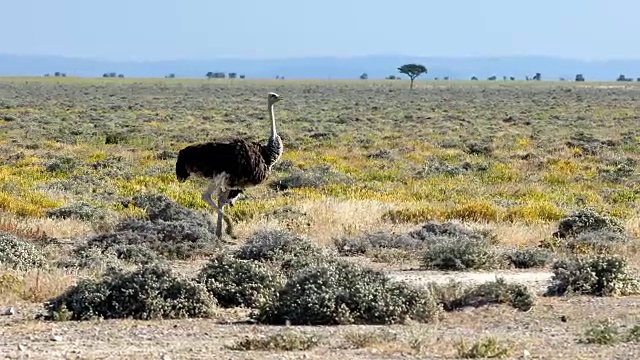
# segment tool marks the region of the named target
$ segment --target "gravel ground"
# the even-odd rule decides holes
[[[537,292],[542,292],[548,284],[553,274],[552,272],[546,271],[515,271],[511,270],[505,271],[462,272],[426,271],[417,271],[409,270],[407,271],[393,271],[387,272],[392,278],[413,283],[417,285],[425,285],[429,282],[446,283],[453,280],[471,284],[474,283],[482,283],[496,280],[499,276],[503,278],[508,282],[516,282],[524,284],[530,287]]]
[[[487,335],[495,336],[501,344],[511,349],[510,358],[522,358],[541,359],[632,359],[640,357],[640,344],[628,343],[613,346],[580,344],[578,340],[589,325],[596,321],[610,319],[621,326],[631,326],[637,323],[640,313],[640,297],[614,298],[580,297],[538,298],[538,305],[528,312],[519,312],[505,305],[484,307],[449,313],[437,323],[382,327],[405,336],[418,337],[423,345],[419,353],[406,346],[382,342],[363,349],[348,349],[345,337],[354,332],[366,332],[381,328],[376,326],[293,327],[303,332],[313,334],[321,339],[321,344],[312,350],[285,352],[235,351],[224,348],[247,335],[266,335],[281,331],[283,327],[237,324],[247,313],[239,310],[224,310],[217,319],[197,320],[146,321],[119,320],[80,322],[47,322],[33,319],[40,309],[37,304],[17,304],[17,314],[0,317],[0,357],[4,359],[261,359],[389,359],[421,358],[426,359],[452,359],[457,357],[455,342],[464,338],[469,344]],[[395,271],[390,274],[395,278],[419,283],[427,280],[445,282],[452,278],[463,281],[485,281],[494,279],[496,275],[504,276],[507,280],[524,282],[533,287],[541,287],[550,273],[524,271],[473,273],[449,273],[406,271]]]

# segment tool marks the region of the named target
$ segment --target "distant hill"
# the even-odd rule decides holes
[[[533,77],[536,72],[540,72],[543,80],[556,80],[561,77],[572,81],[579,72],[588,80],[613,81],[621,74],[634,79],[640,77],[640,60],[586,61],[539,56],[478,57],[460,58],[397,56],[368,56],[347,58],[325,57],[292,58],[284,59],[226,59],[155,61],[140,62],[100,60],[54,56],[16,55],[0,54],[0,76],[40,76],[47,73],[53,75],[57,71],[65,73],[69,76],[88,77],[100,77],[103,73],[115,72],[126,77],[163,77],[171,73],[180,78],[203,78],[207,72],[233,72],[246,75],[247,78],[274,78],[278,75],[286,78],[347,79],[356,79],[363,73],[367,73],[370,79],[383,78],[390,75],[398,75],[397,67],[407,63],[421,63],[429,69],[428,74],[418,79],[428,79],[448,77],[452,79],[468,79],[473,76],[483,79],[495,75],[500,80],[504,76],[512,76],[522,80],[526,76]]]

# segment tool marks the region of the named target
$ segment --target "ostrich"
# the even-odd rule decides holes
[[[209,187],[203,192],[201,197],[218,215],[217,221],[216,236],[222,239],[222,221],[227,222],[226,233],[234,240],[233,226],[230,219],[224,212],[224,206],[232,206],[246,188],[258,185],[264,182],[270,174],[272,166],[277,162],[283,152],[283,146],[282,141],[276,130],[274,110],[274,104],[282,99],[277,93],[270,92],[267,97],[268,112],[271,120],[271,134],[266,145],[243,139],[234,139],[228,142],[212,142],[190,145],[179,151],[176,163],[176,174],[178,182],[184,182],[191,176],[205,179],[209,181]],[[217,198],[217,206],[211,198],[215,191]]]

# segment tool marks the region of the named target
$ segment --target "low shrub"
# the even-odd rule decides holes
[[[263,336],[246,336],[242,339],[227,347],[229,350],[244,351],[305,351],[317,347],[320,343],[320,339],[316,336],[300,332],[296,330],[286,329],[275,334]]]
[[[564,218],[559,222],[557,230],[554,234],[555,237],[563,238],[574,237],[584,232],[592,232],[604,230],[617,233],[624,233],[625,229],[620,220],[606,214],[597,212],[593,209],[588,208],[576,211],[570,214],[568,217]]]
[[[455,239],[463,238],[482,243],[492,244],[496,242],[495,236],[490,231],[475,231],[454,222],[443,222],[429,221],[420,228],[405,234],[398,234],[381,231],[366,233],[357,237],[338,237],[333,240],[334,246],[341,255],[366,255],[375,258],[409,259],[415,255],[439,245],[448,238]],[[392,252],[387,250],[396,250]]]
[[[150,221],[156,221],[160,220],[166,222],[188,222],[193,223],[193,226],[202,228],[215,235],[216,225],[211,215],[205,211],[197,211],[186,208],[180,205],[163,194],[151,194],[145,193],[133,197],[129,200],[121,204],[126,207],[131,204],[146,211],[146,219]]]
[[[501,345],[495,337],[489,336],[475,342],[469,347],[464,339],[456,342],[455,347],[457,351],[458,358],[465,359],[488,358],[505,358],[511,356],[513,352],[512,347]]]
[[[587,344],[608,345],[613,345],[621,341],[621,337],[620,331],[614,324],[609,321],[601,321],[591,325],[584,333],[584,337],[578,340],[579,342]]]
[[[626,258],[620,256],[602,255],[588,257],[578,257],[568,260],[561,260],[554,263],[552,281],[544,295],[549,296],[560,296],[572,293],[576,294],[602,296],[620,296],[640,294],[640,279],[637,275],[630,272]]]
[[[103,221],[107,219],[108,215],[104,209],[101,209],[84,202],[77,202],[61,207],[49,210],[46,211],[46,215],[51,218],[66,219],[74,219],[84,221]]]
[[[291,174],[280,179],[272,181],[269,185],[272,189],[280,191],[299,188],[319,188],[329,184],[347,184],[353,182],[347,175],[335,170],[329,166],[318,166],[307,170],[293,170]]]
[[[529,311],[535,304],[535,295],[525,286],[521,284],[509,284],[502,278],[496,279],[498,280],[475,285],[465,285],[459,282],[451,282],[445,285],[431,284],[430,288],[445,311],[453,311],[467,307],[479,307],[494,304],[507,304],[521,311]]]
[[[433,243],[422,253],[422,267],[426,269],[449,270],[461,271],[468,270],[490,269],[502,266],[502,259],[497,252],[492,249],[490,242],[482,238],[472,238],[465,236],[454,237],[446,236],[436,236],[431,239]]]
[[[157,258],[172,260],[178,259],[183,260],[212,255],[219,249],[220,245],[215,234],[215,225],[208,215],[187,209],[174,202],[164,195],[150,194],[143,194],[135,196],[123,205],[127,206],[132,204],[145,211],[145,219],[128,219],[114,226],[110,231],[96,235],[88,240],[86,244],[76,249],[76,256],[86,252],[86,246],[98,249],[105,254],[109,253],[116,254],[118,259],[138,263],[153,260]],[[78,264],[84,263],[83,259],[79,259]]]
[[[423,248],[424,244],[422,240],[403,234],[395,234],[383,231],[369,232],[357,237],[338,237],[333,239],[334,246],[339,253],[346,256],[361,255],[369,253],[374,250],[381,249],[390,249],[415,250]]]
[[[439,237],[443,236],[448,237],[464,237],[476,239],[484,239],[492,243],[497,241],[495,236],[489,231],[476,231],[468,228],[456,222],[450,221],[443,222],[429,221],[419,229],[410,232],[409,235],[414,238],[419,239],[423,241],[427,241],[431,238]]]
[[[554,254],[550,251],[543,248],[523,248],[519,249],[513,249],[504,253],[507,262],[512,266],[519,269],[536,268],[543,268],[552,261]]]
[[[268,263],[279,267],[286,275],[290,275],[305,267],[318,265],[330,260],[330,256],[320,246],[305,238],[284,230],[259,230],[252,234],[242,247],[239,248],[233,255],[239,259],[250,260]]]
[[[493,153],[494,149],[493,144],[489,141],[487,142],[469,141],[465,143],[462,149],[465,153],[473,155],[480,155],[489,156]]]
[[[177,259],[184,260],[213,254],[218,246],[211,237],[212,234],[208,233],[188,222],[154,222],[134,220],[129,220],[119,225],[113,232],[96,235],[88,240],[87,246],[101,249],[103,252],[112,250],[118,252],[117,248],[136,246],[143,247],[153,251],[157,256],[172,260]]]
[[[102,270],[113,267],[118,268],[124,266],[126,263],[144,265],[156,262],[160,257],[153,250],[141,245],[126,245],[118,244],[108,247],[102,248],[83,244],[73,249],[71,258],[62,260],[58,262],[58,267],[71,268],[76,268]]]
[[[621,343],[632,343],[636,344],[640,342],[640,325],[628,326],[620,325],[616,324],[610,320],[601,320],[591,324],[584,332],[583,336],[577,342],[585,344],[610,345],[615,345]]]
[[[80,165],[77,160],[73,157],[68,155],[64,155],[60,156],[55,156],[51,159],[46,162],[45,167],[46,171],[54,173],[62,173],[69,174],[76,170]]]
[[[38,247],[26,240],[19,238],[12,234],[0,230],[0,264],[7,267],[18,270],[27,270],[44,267],[46,264],[46,257],[42,249]]]
[[[133,271],[115,270],[108,273],[98,280],[82,279],[75,285],[62,294],[44,303],[48,319],[55,319],[60,312],[69,312],[68,320],[88,320],[96,318],[107,319],[129,318],[146,320],[155,319],[168,319],[209,317],[214,315],[216,301],[208,293],[204,286],[178,276],[166,264],[156,263],[149,266],[145,266]]]
[[[402,323],[409,319],[422,322],[428,322],[438,314],[439,308],[428,291],[416,289],[404,283],[391,281],[387,276],[380,272],[364,268],[354,264],[340,261],[334,261],[327,264],[305,268],[289,279],[278,293],[273,302],[262,307],[253,313],[253,317],[261,323],[272,324],[315,325],[362,324],[387,324]]]
[[[271,261],[275,262],[285,260],[294,257],[298,257],[315,256],[323,254],[322,249],[317,245],[309,240],[284,230],[258,230],[249,237],[243,246],[239,248],[235,254],[240,259],[262,261]]]
[[[282,285],[284,279],[279,272],[260,262],[234,258],[229,254],[223,253],[212,258],[200,271],[196,277],[196,281],[204,285],[209,293],[215,298],[221,307],[235,307],[239,306],[251,308],[258,307],[265,303],[272,301],[277,291]]]
[[[580,232],[577,236],[571,238],[566,243],[566,247],[572,254],[590,254],[594,253],[599,254],[610,254],[623,247],[628,244],[630,239],[626,234],[606,229],[600,229],[602,230]]]

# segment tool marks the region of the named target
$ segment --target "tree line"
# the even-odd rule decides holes
[[[400,66],[397,69],[400,73],[408,76],[410,80],[410,87],[412,90],[415,79],[422,75],[427,73],[428,69],[424,65],[420,64],[411,63]],[[538,72],[531,77],[525,76],[526,81],[542,81],[542,74]],[[631,82],[635,80],[633,78],[627,78],[623,73],[615,80],[619,82]],[[575,79],[576,82],[584,82],[585,78],[583,74],[576,74]],[[514,81],[517,79],[512,76],[503,76],[503,81]],[[393,80],[400,79],[400,77],[395,75],[389,75],[384,79]],[[368,79],[368,73],[364,73],[360,75],[360,79],[364,80]],[[487,78],[488,81],[496,81],[498,77],[494,75]],[[479,81],[478,77],[473,76],[469,79],[472,81]],[[442,80],[449,80],[449,76],[445,76]],[[559,81],[566,81],[566,79],[561,77]],[[640,82],[640,77],[635,81]],[[440,80],[437,76],[434,80]]]
[[[410,80],[410,88],[412,89],[414,85],[414,81],[420,76],[427,73],[428,69],[424,65],[420,64],[411,63],[405,64],[397,68],[400,74],[406,75]],[[205,74],[206,79],[222,79],[226,78],[231,79],[237,79],[235,78],[245,79],[245,75],[234,72],[224,73],[226,72],[214,72],[210,71]],[[105,72],[101,77],[108,78],[124,78],[124,74],[113,72]],[[525,76],[526,81],[542,81],[542,74],[538,72],[531,76]],[[619,82],[633,82],[635,78],[627,78],[624,74],[620,74],[616,80]],[[582,82],[586,81],[583,74],[576,74],[574,81],[578,82]],[[384,78],[390,80],[399,80],[401,77],[392,74]],[[502,76],[503,81],[514,81],[517,79],[512,76]],[[53,77],[67,77],[66,73],[60,72],[55,72]],[[364,73],[360,75],[360,79],[364,80],[368,80],[368,74]],[[494,75],[487,78],[488,81],[496,81],[498,78]],[[165,76],[165,78],[175,78],[176,74],[172,73]],[[472,81],[478,81],[479,77],[473,76],[469,79]],[[284,79],[284,76],[277,75],[275,79]],[[444,76],[443,80],[449,80],[449,76]],[[561,77],[559,81],[566,81],[566,79]],[[434,80],[441,80],[435,76]],[[45,77],[51,76],[48,72]],[[636,79],[640,83],[640,77]]]
[[[238,78],[243,79],[246,77],[243,74],[239,75],[235,72],[231,72],[227,74],[224,73],[226,72],[211,72],[211,71],[206,73],[205,77],[209,79],[214,78],[225,78],[228,76],[229,79],[234,79],[240,77]]]

